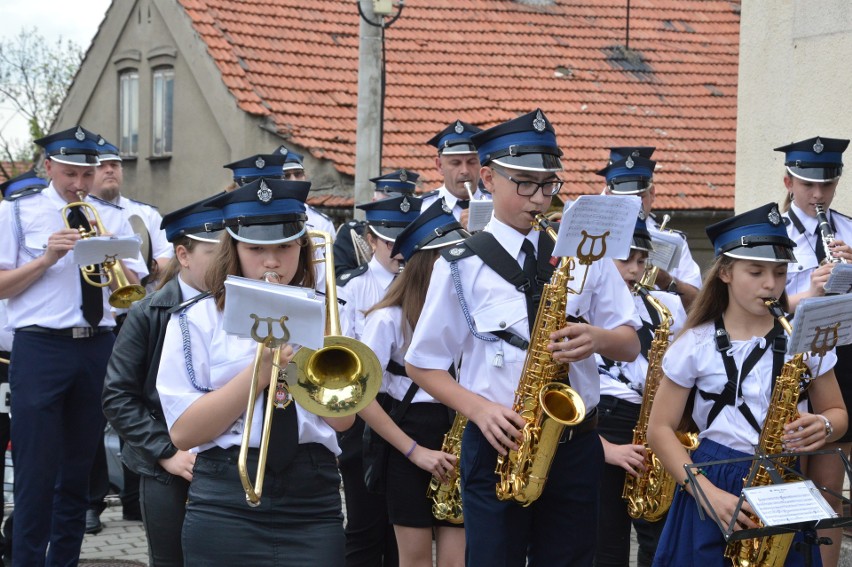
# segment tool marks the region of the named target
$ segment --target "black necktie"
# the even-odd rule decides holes
[[[822,235],[820,231],[819,225],[818,223],[815,230],[816,242],[815,251],[817,259],[819,264],[821,264],[825,261],[826,257],[822,239]]]
[[[459,199],[458,201],[457,199],[457,205],[462,209],[468,209],[469,207],[470,201],[468,200],[463,200]]]
[[[103,316],[103,293],[102,288],[94,286],[86,281],[81,270],[79,274],[81,284],[82,298],[82,303],[81,308],[84,318],[92,328],[98,327]],[[82,228],[87,231],[91,229],[91,225],[80,207],[71,207],[68,213],[68,223],[71,228]],[[101,281],[100,274],[89,274],[89,279],[99,282]],[[99,271],[102,269],[99,263],[95,268]]]
[[[531,329],[535,321],[539,300],[537,280],[537,260],[534,246],[531,241],[525,238],[522,244],[521,249],[525,255],[523,262],[522,270],[529,283],[529,290],[525,293],[527,301],[528,321]]]
[[[273,472],[280,473],[289,465],[295,456],[298,448],[298,425],[295,404],[292,398],[286,408],[277,408],[273,410],[270,428],[270,435],[267,465]],[[289,394],[282,387],[284,377],[283,372],[279,378],[276,398],[285,399]],[[266,389],[264,398],[265,403],[270,390]],[[291,372],[295,373],[295,368],[291,368]]]

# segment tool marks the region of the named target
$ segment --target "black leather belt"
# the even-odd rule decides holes
[[[566,427],[560,439],[560,443],[567,442],[580,435],[594,430],[597,426],[598,420],[598,415],[597,406],[588,413],[583,421],[574,427]]]
[[[48,328],[37,325],[32,325],[24,327],[18,328],[14,332],[26,332],[39,333],[51,335],[68,337],[76,339],[81,338],[87,338],[106,333],[112,332],[113,328],[105,326],[94,327],[75,327],[59,329]]]

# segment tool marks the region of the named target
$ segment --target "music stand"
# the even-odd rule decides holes
[[[852,525],[852,517],[838,516],[820,519],[811,519],[783,524],[734,531],[736,520],[746,499],[745,490],[751,487],[757,474],[761,467],[765,468],[773,485],[787,484],[782,474],[792,475],[801,480],[809,480],[798,471],[785,464],[781,459],[826,454],[834,454],[842,461],[847,478],[852,482],[852,465],[840,448],[797,453],[781,453],[770,455],[758,453],[753,456],[699,463],[685,464],[684,467],[698,504],[699,517],[704,520],[705,503],[713,520],[720,529],[726,542],[755,538],[762,538],[778,534],[802,531],[805,535],[804,545],[799,547],[805,558],[805,565],[810,565],[812,547],[832,542],[816,537],[816,530],[824,528],[844,527]],[[722,522],[697,481],[698,471],[712,466],[742,462],[747,461],[752,463],[749,474],[745,481],[730,523],[726,524]],[[840,499],[844,503],[849,504],[850,500],[842,495],[824,486],[813,485],[822,493],[829,494]]]

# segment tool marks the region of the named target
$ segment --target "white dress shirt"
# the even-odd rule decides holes
[[[348,280],[344,286],[338,286],[338,297],[346,302],[340,310],[341,328],[341,334],[360,340],[364,332],[365,322],[365,312],[384,298],[385,294],[396,276],[383,267],[375,256],[370,261],[365,272]]]
[[[794,295],[809,289],[811,273],[819,266],[816,253],[816,248],[823,246],[821,238],[816,235],[817,219],[808,215],[794,203],[790,203],[790,209],[801,222],[805,232],[801,233],[789,219],[790,215],[787,211],[783,214],[788,235],[797,244],[793,251],[797,262],[788,264],[786,290],[789,295]],[[852,220],[847,217],[829,210],[826,214],[830,222],[836,229],[835,237],[852,246]]]
[[[458,205],[459,198],[450,193],[446,186],[444,184],[429,196],[424,197],[421,206],[421,212],[425,211],[433,202],[443,197],[447,205],[451,209],[454,217],[459,221],[461,213],[464,209]],[[473,193],[473,200],[479,200],[481,199],[491,201],[491,194],[484,192],[477,188]]]

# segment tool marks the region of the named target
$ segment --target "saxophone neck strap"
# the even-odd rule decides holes
[[[742,388],[744,380],[767,350],[771,347],[773,352],[772,386],[784,363],[784,353],[786,349],[786,337],[780,324],[776,322],[773,327],[764,337],[763,345],[756,344],[744,361],[741,369],[737,369],[734,359],[728,355],[728,350],[732,347],[729,335],[724,327],[724,323],[721,317],[714,321],[717,349],[722,359],[727,377],[727,381],[721,393],[717,394],[699,390],[700,395],[706,400],[710,400],[714,402],[707,419],[707,427],[709,427],[725,406],[735,406],[737,398],[742,398]],[[743,401],[738,408],[748,423],[759,433],[762,429],[747,404]]]

